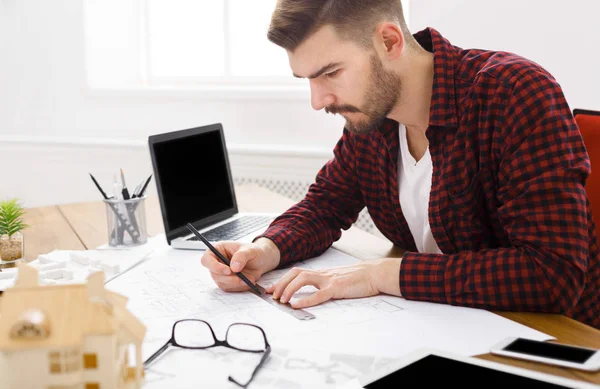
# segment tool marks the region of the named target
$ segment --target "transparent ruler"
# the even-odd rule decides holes
[[[256,285],[262,294],[259,297],[263,299],[263,300],[284,312],[289,314],[300,320],[311,320],[316,318],[314,315],[308,312],[301,309],[295,309],[288,303],[282,303],[278,300],[274,300],[271,294],[267,294],[264,288],[257,284]]]

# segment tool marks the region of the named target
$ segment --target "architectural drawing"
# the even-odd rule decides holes
[[[305,309],[318,317],[314,320],[302,322],[272,306],[250,292],[236,293],[228,293],[221,290],[215,285],[208,272],[201,264],[199,252],[182,252],[175,250],[173,257],[167,256],[153,257],[107,284],[107,288],[126,295],[130,298],[129,309],[147,325],[148,331],[143,354],[149,356],[156,345],[160,346],[169,338],[172,324],[179,319],[194,318],[208,320],[217,332],[219,329],[225,330],[232,322],[246,322],[258,325],[264,329],[270,342],[275,342],[292,334],[313,334],[335,326],[345,326],[393,317],[404,310],[402,299],[386,296],[379,296],[363,299],[330,301],[320,306]],[[317,260],[309,266],[318,266],[329,261],[342,265],[354,263],[355,259],[332,249],[331,254]],[[285,270],[280,270],[268,274],[259,284],[266,287],[272,280],[278,279]],[[301,290],[297,299],[311,291]]]
[[[153,253],[150,258],[107,284],[107,288],[131,298],[128,308],[149,328],[141,351],[145,360],[170,339],[173,322],[182,319],[201,319],[209,322],[218,338],[224,339],[228,325],[238,322],[254,324],[262,327],[274,351],[251,385],[254,387],[279,388],[323,387],[375,369],[380,362],[363,356],[397,357],[420,347],[429,347],[433,345],[466,355],[471,355],[489,350],[490,345],[510,334],[521,334],[525,337],[544,340],[549,337],[486,311],[429,303],[410,301],[397,297],[381,295],[368,298],[330,301],[306,310],[316,316],[315,320],[301,321],[282,311],[250,292],[228,293],[219,289],[201,263],[202,252],[170,249],[157,254]],[[260,355],[248,355],[219,347],[208,350],[185,350],[171,347],[149,367],[160,372],[178,372],[174,379],[160,378],[161,385],[148,384],[150,388],[172,387],[180,389],[202,387],[223,388],[236,387],[227,380],[229,373],[242,380],[245,372],[249,374],[260,359]],[[320,257],[297,265],[315,269],[354,264],[357,260],[335,250],[330,250]],[[264,287],[275,281],[288,270],[282,269],[267,274],[258,282]],[[311,288],[304,288],[293,298],[301,298],[311,292]],[[294,356],[285,357],[277,353],[284,349],[293,350]],[[308,357],[297,356],[301,349],[311,350]]]

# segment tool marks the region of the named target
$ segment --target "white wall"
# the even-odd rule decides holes
[[[86,90],[85,75],[82,1],[66,0],[0,0],[2,59],[0,63],[0,84],[3,90],[0,99],[0,124],[3,135],[17,135],[120,139],[146,139],[149,134],[197,126],[204,123],[223,122],[229,139],[232,143],[270,144],[293,143],[299,145],[329,149],[338,137],[339,127],[328,131],[319,131],[333,123],[332,119],[311,111],[308,98],[289,101],[209,101],[198,94],[194,97],[168,98],[157,97],[147,98],[107,95],[100,96],[91,94]],[[302,115],[302,121],[289,119]]]
[[[341,133],[342,122],[337,118],[312,111],[307,94],[302,98],[280,100],[208,99],[199,92],[142,97],[138,94],[99,94],[87,89],[85,75],[83,10],[82,1],[66,0],[0,0],[0,159],[0,198],[18,196],[29,206],[100,199],[87,174],[88,170],[107,183],[120,167],[137,180],[151,172],[146,143],[148,135],[218,122],[223,123],[234,161],[238,150],[277,150],[292,144],[296,153],[312,159],[310,180],[316,171],[330,156],[330,151]],[[243,167],[232,162],[234,174]],[[254,176],[265,175],[262,168]]]
[[[82,0],[0,0],[0,198],[19,196],[28,206],[98,199],[98,194],[86,174],[89,170],[106,183],[120,166],[136,180],[151,172],[146,145],[147,135],[215,122],[223,122],[230,147],[234,174],[241,171],[256,176],[269,176],[275,159],[280,173],[296,170],[299,179],[312,179],[319,166],[329,158],[331,149],[341,133],[342,120],[311,110],[308,98],[275,100],[210,100],[198,93],[177,96],[103,95],[91,94],[86,87],[85,74]],[[413,31],[428,26],[435,27],[459,46],[509,50],[527,56],[548,68],[562,85],[572,106],[600,109],[600,32],[597,21],[600,3],[594,0],[520,0],[487,1],[475,0],[412,0],[410,17]],[[295,156],[291,161],[284,157],[289,152]],[[271,152],[265,160],[262,156],[263,151]]]
[[[600,0],[505,0],[499,1],[465,0],[412,0],[411,5],[411,29],[415,31],[427,27],[433,27],[457,46],[465,48],[478,48],[513,52],[535,61],[550,71],[561,85],[564,91],[571,108],[584,108],[600,110],[600,36]]]

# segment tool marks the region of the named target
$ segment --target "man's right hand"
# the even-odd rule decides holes
[[[274,269],[279,265],[280,259],[280,252],[276,245],[270,240],[266,238],[260,238],[252,243],[243,243],[232,241],[227,241],[214,243],[213,246],[230,261],[231,268],[221,262],[213,252],[207,249],[201,259],[201,264],[210,271],[211,276],[219,288],[228,292],[237,292],[249,290],[249,287],[234,273],[238,272],[242,272],[251,282],[256,283],[262,275]]]

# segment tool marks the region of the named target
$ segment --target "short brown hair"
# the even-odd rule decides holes
[[[339,36],[343,39],[353,40],[363,47],[368,48],[372,47],[372,35],[378,23],[385,21],[395,22],[400,25],[408,45],[412,46],[415,42],[407,27],[404,17],[401,0],[278,0],[271,21],[267,36],[270,41],[292,52],[306,39],[325,25],[332,25]]]

